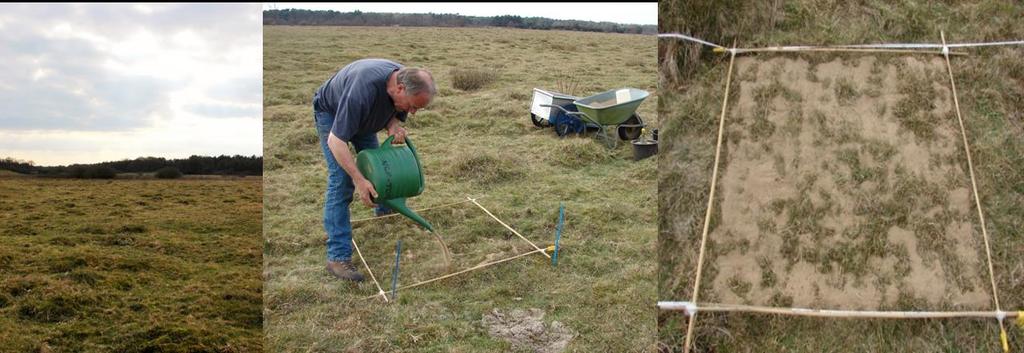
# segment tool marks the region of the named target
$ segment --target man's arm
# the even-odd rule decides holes
[[[370,196],[374,198],[378,196],[371,182],[363,176],[358,169],[354,158],[348,147],[347,143],[339,138],[331,131],[327,142],[333,156],[341,167],[351,178],[362,203],[368,207],[375,207]]]

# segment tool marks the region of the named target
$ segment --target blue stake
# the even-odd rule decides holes
[[[399,270],[401,247],[401,239],[399,239],[396,245],[396,255],[392,273],[391,294],[393,302],[396,298],[397,293],[397,282],[399,274]]]
[[[552,258],[552,265],[557,267],[560,236],[561,236],[564,220],[564,204],[560,202],[559,218],[558,223],[556,229],[556,237],[554,246],[555,246],[554,252]]]

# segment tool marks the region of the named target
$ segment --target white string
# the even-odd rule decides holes
[[[691,41],[710,46],[718,48],[726,49],[725,47],[700,39],[685,35],[677,33],[665,33],[661,34],[657,34],[659,38],[677,38]]]
[[[948,48],[976,47],[1010,45],[1024,45],[1024,40],[1017,40],[1015,41],[981,42],[955,43],[943,45],[938,43],[887,43],[865,44],[841,45],[809,46],[805,45],[801,46],[782,46],[768,47],[776,50],[787,51],[797,51],[818,48],[849,48],[872,49],[943,49],[943,52],[948,52]],[[752,48],[730,49],[724,47],[720,45],[687,35],[676,33],[662,33],[657,36],[661,38],[677,38],[699,43],[710,46],[724,49],[730,52],[734,50],[737,53],[747,52],[756,49],[766,49],[764,48]]]

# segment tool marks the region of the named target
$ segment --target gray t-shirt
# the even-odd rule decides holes
[[[393,115],[404,123],[407,115],[405,112],[396,112],[394,104],[386,89],[390,74],[402,68],[401,64],[385,59],[362,59],[348,64],[320,87],[316,92],[313,104],[316,111],[333,113],[334,120],[331,132],[343,141],[349,141],[356,135],[375,133],[385,128]]]

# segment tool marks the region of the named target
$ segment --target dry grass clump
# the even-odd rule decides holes
[[[477,69],[459,68],[451,69],[451,81],[453,86],[458,89],[465,91],[472,91],[480,89],[497,79],[497,73],[492,70]]]

